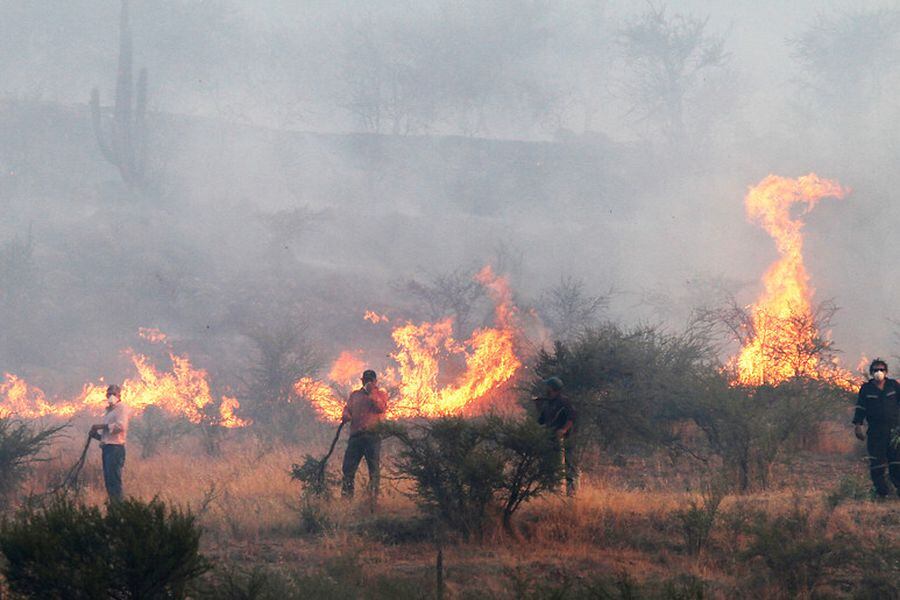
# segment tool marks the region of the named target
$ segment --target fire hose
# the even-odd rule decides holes
[[[73,465],[59,484],[53,487],[50,491],[51,494],[64,489],[72,490],[76,489],[80,475],[86,461],[87,454],[93,438],[89,433],[80,456],[77,462]]]

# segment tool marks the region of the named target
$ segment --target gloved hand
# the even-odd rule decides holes
[[[866,438],[866,433],[863,429],[863,426],[860,424],[855,425],[854,433],[857,439],[863,442]]]

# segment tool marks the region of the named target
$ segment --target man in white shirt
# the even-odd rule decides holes
[[[125,447],[129,416],[128,406],[121,402],[121,388],[117,385],[110,385],[107,390],[107,407],[102,423],[93,425],[91,429],[91,436],[100,440],[104,480],[105,485],[110,501],[120,501],[123,497],[122,474],[126,457]]]

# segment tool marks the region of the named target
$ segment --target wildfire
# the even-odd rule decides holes
[[[495,275],[490,267],[486,267],[475,277],[487,290],[495,305],[495,326],[477,329],[467,340],[461,342],[454,339],[453,320],[448,318],[439,321],[416,324],[409,322],[394,328],[391,335],[396,348],[391,357],[397,364],[382,375],[381,383],[396,392],[388,407],[387,419],[395,419],[460,414],[508,382],[521,365],[514,346],[516,331],[514,323],[516,311],[507,281]],[[344,401],[335,392],[333,386],[305,377],[295,384],[295,391],[310,401],[322,417],[328,420],[340,419]],[[329,375],[331,381],[340,386],[356,379],[365,365],[358,354],[344,352],[337,358]],[[464,370],[449,383],[442,384],[444,373],[441,366],[454,361],[465,364]]]
[[[246,426],[250,421],[238,418],[235,413],[240,403],[234,398],[223,396],[218,405],[218,417],[214,415],[216,402],[211,392],[206,371],[194,367],[186,355],[178,355],[170,351],[169,356],[172,366],[170,371],[159,371],[146,356],[129,349],[127,353],[137,374],[123,382],[121,400],[138,413],[150,406],[156,406],[174,415],[183,417],[194,423],[209,422],[230,428]],[[85,385],[79,396],[73,400],[48,401],[43,391],[8,373],[0,386],[0,415],[15,415],[22,418],[57,417],[67,418],[84,411],[98,413],[106,403],[106,385],[102,383]],[[164,335],[156,341],[165,340]]]
[[[167,341],[167,336],[157,328],[150,328],[140,327],[137,334],[142,338],[152,343],[161,343]]]
[[[389,322],[390,320],[387,316],[379,314],[375,312],[367,310],[364,315],[364,319],[374,324],[385,323]]]
[[[824,197],[844,198],[848,191],[836,182],[819,178],[815,173],[794,179],[770,175],[749,191],[744,201],[748,218],[762,226],[774,239],[780,257],[763,276],[764,292],[750,310],[752,336],[742,349],[736,360],[738,382],[747,385],[776,384],[799,375],[834,378],[836,366],[820,364],[816,349],[819,337],[811,304],[812,292],[802,256],[802,220],[791,218],[791,208],[795,203],[805,204],[803,214],[807,213]]]

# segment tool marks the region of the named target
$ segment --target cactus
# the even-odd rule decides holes
[[[103,115],[101,113],[99,88],[92,89],[91,106],[93,128],[100,149],[106,160],[118,169],[122,179],[129,189],[143,189],[146,184],[146,172],[145,163],[147,76],[146,69],[141,69],[138,75],[137,86],[133,85],[132,43],[128,12],[128,0],[122,0],[118,65],[115,105],[108,133],[104,131]]]

